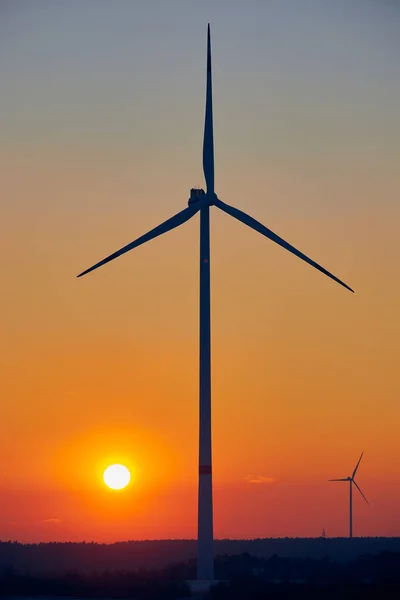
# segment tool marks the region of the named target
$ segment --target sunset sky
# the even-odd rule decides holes
[[[197,529],[199,217],[79,280],[75,275],[187,206],[190,187],[203,186],[202,151],[205,93],[206,27],[211,24],[213,63],[216,190],[221,199],[251,214],[356,289],[355,296],[269,241],[215,209],[211,212],[212,366],[215,537],[319,536],[324,527],[329,537],[348,534],[348,485],[326,480],[350,475],[363,450],[357,481],[371,505],[354,496],[354,535],[400,535],[400,291],[399,190],[400,124],[400,7],[390,0],[202,0],[58,0],[4,0],[0,6],[0,166],[1,172],[0,539],[21,541],[142,539],[196,537]],[[103,469],[113,462],[123,463],[132,471],[132,483],[123,491],[108,491],[102,480]]]

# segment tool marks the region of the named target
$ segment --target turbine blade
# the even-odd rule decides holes
[[[327,481],[335,481],[333,482],[340,481],[347,481],[350,479],[346,478],[342,478],[338,479],[331,479]]]
[[[352,480],[354,484],[364,499],[367,503],[368,505],[369,503],[369,502],[366,497],[363,493],[358,485],[355,481],[354,479]]]
[[[203,146],[203,169],[206,182],[207,192],[213,194],[214,192],[214,158],[213,135],[213,121],[212,98],[212,81],[211,58],[211,49],[210,26],[208,23],[207,40],[207,73],[206,96],[205,120]]]
[[[360,463],[363,456],[363,451],[362,453],[353,472],[352,477],[354,479],[356,473]]]
[[[199,210],[200,206],[191,206],[183,210],[145,234],[135,240],[102,260],[81,273],[76,277],[80,277],[115,259],[125,253],[159,236],[181,225],[187,221]]]
[[[213,202],[218,208],[255,230],[298,257],[304,261],[341,285],[353,293],[355,292],[347,285],[335,276],[280,237],[258,221],[242,211],[231,206],[217,199],[216,198]]]

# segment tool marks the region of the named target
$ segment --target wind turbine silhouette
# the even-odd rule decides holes
[[[353,538],[353,518],[352,514],[353,510],[352,503],[352,485],[354,484],[366,502],[369,503],[366,497],[363,493],[358,485],[355,480],[355,476],[362,458],[364,453],[362,453],[351,476],[346,478],[335,479],[331,479],[328,481],[348,481],[350,485],[350,492],[349,515],[349,538]]]
[[[200,212],[200,343],[199,360],[200,364],[199,417],[199,476],[198,499],[198,548],[197,581],[214,581],[213,542],[212,464],[211,425],[211,379],[210,338],[210,247],[209,216],[210,206],[215,206],[266,237],[290,252],[352,292],[354,291],[339,279],[249,215],[221,201],[214,192],[214,154],[213,131],[212,87],[210,26],[208,24],[207,39],[207,71],[205,121],[203,145],[203,167],[206,184],[206,192],[201,189],[191,189],[188,207],[140,237],[102,260],[78,275],[79,278],[129,251],[181,225]]]

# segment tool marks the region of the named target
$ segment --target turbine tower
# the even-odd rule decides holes
[[[353,508],[352,491],[352,487],[354,484],[368,505],[369,503],[367,499],[356,482],[355,477],[357,471],[363,455],[362,453],[351,476],[346,478],[334,479],[328,481],[348,481],[350,486],[349,491],[350,495],[349,506],[349,538],[353,538]]]
[[[199,400],[199,473],[198,496],[198,542],[197,581],[214,581],[213,540],[212,464],[211,431],[211,360],[210,325],[210,232],[209,223],[210,207],[214,206],[258,232],[298,257],[349,290],[354,291],[339,279],[249,215],[221,201],[217,196],[214,189],[214,159],[211,55],[210,27],[208,24],[207,39],[207,68],[205,120],[203,146],[203,167],[206,185],[206,191],[199,189],[191,189],[187,207],[161,224],[102,260],[78,275],[80,277],[90,272],[141,245],[183,224],[199,212],[200,216],[200,301]]]

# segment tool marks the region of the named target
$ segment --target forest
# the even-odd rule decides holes
[[[317,600],[339,598],[361,598],[365,600],[383,598],[387,600],[400,597],[400,552],[383,551],[376,554],[364,554],[353,560],[342,561],[328,557],[321,558],[299,557],[281,557],[274,555],[267,558],[254,556],[248,553],[217,556],[215,562],[215,575],[219,583],[210,590],[208,598],[215,600],[247,600],[267,598]],[[127,569],[115,567],[94,569],[90,571],[77,568],[46,572],[46,564],[42,565],[41,573],[17,569],[11,564],[0,561],[0,595],[5,596],[98,598],[162,599],[187,598],[191,596],[187,582],[196,578],[196,563],[195,558],[160,568],[147,568]],[[91,545],[87,544],[89,553]]]

